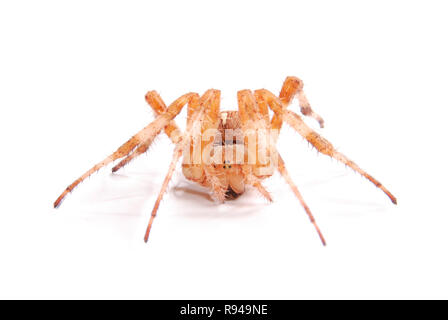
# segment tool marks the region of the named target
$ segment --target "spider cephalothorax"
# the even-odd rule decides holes
[[[147,242],[152,224],[158,210],[161,200],[179,160],[183,156],[182,167],[183,173],[186,178],[210,189],[215,199],[220,202],[237,198],[243,193],[247,185],[256,188],[267,200],[272,201],[270,194],[262,185],[262,180],[268,178],[276,171],[282,175],[300,202],[317,231],[324,246],[325,241],[308,206],[287,171],[283,160],[276,148],[276,141],[283,122],[287,123],[321,153],[329,156],[347,165],[370,181],[384,192],[396,204],[396,198],[379,182],[334,148],[331,143],[309,127],[298,114],[287,109],[293,98],[298,96],[301,114],[315,118],[323,128],[323,119],[313,111],[303,91],[303,82],[295,77],[287,77],[278,97],[269,91],[264,89],[254,91],[244,90],[238,92],[238,111],[220,111],[220,91],[211,89],[200,96],[194,92],[183,95],[167,107],[156,91],[150,91],[146,96],[146,100],[156,113],[156,119],[140,131],[108,157],[89,170],[67,188],[55,202],[53,206],[58,207],[67,194],[86,178],[101,168],[118,159],[122,159],[111,171],[117,171],[138,156],[146,152],[156,136],[163,130],[176,146],[171,163],[152,212],[145,236]],[[185,105],[188,105],[188,116],[186,132],[181,132],[174,120]],[[272,119],[269,114],[268,107],[273,111]]]

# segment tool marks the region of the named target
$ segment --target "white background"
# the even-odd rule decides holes
[[[0,88],[2,159],[0,215],[0,298],[276,298],[447,298],[447,276],[446,133],[448,69],[447,10],[445,1],[161,1],[157,2],[141,1],[5,1],[0,4]],[[269,205],[251,189],[237,200],[221,205],[209,201],[207,191],[188,183],[178,170],[163,201],[147,245],[142,240],[152,206],[168,166],[173,148],[168,139],[161,135],[149,152],[113,176],[109,166],[78,187],[56,211],[51,205],[66,186],[154,118],[143,97],[148,90],[157,90],[168,103],[190,90],[200,93],[211,87],[222,90],[222,109],[236,109],[237,90],[265,88],[278,93],[285,76],[297,75],[305,81],[305,91],[314,109],[324,117],[327,127],[319,131],[339,149],[388,187],[399,200],[395,207],[382,192],[350,169],[318,153],[290,128],[283,129],[278,148],[328,241],[324,249],[299,203],[278,175],[266,182],[275,202]],[[186,122],[184,112],[178,119],[178,124]]]

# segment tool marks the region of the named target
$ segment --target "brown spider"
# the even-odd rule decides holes
[[[264,89],[254,91],[244,90],[238,92],[238,111],[230,111],[220,112],[220,91],[212,89],[205,92],[201,97],[196,93],[189,93],[182,96],[167,107],[156,91],[147,92],[146,100],[156,113],[156,119],[140,131],[109,156],[89,170],[67,187],[55,202],[54,207],[58,207],[67,194],[85,179],[101,168],[118,159],[124,158],[111,170],[115,172],[127,164],[133,159],[146,152],[156,136],[163,130],[176,146],[168,171],[154,206],[144,239],[148,240],[149,233],[163,196],[179,159],[183,156],[182,170],[186,178],[209,188],[216,199],[221,202],[236,198],[244,192],[246,184],[255,187],[268,201],[272,201],[271,196],[261,183],[263,179],[270,177],[277,169],[287,182],[305,210],[325,246],[325,240],[310,210],[286,169],[285,164],[275,146],[277,136],[284,120],[287,123],[320,152],[343,163],[362,175],[383,191],[395,205],[398,201],[383,185],[334,148],[332,144],[309,127],[298,114],[286,109],[297,94],[302,115],[314,117],[323,128],[323,119],[313,111],[303,91],[303,82],[296,77],[287,77],[278,97],[269,91]],[[189,105],[186,132],[182,133],[174,120],[185,105]],[[268,108],[274,112],[270,120]]]

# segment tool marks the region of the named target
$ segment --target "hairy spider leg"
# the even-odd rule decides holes
[[[271,129],[275,129],[280,130],[282,126],[283,118],[283,109],[286,108],[275,95],[264,89],[260,89],[255,91],[255,96],[257,101],[259,105],[266,104],[272,109],[274,113],[273,117],[271,121]],[[297,197],[308,216],[315,228],[323,244],[326,245],[325,240],[316,222],[314,217],[299,191],[297,187],[294,183],[287,170],[285,164],[279,153],[277,151],[277,169],[283,177],[290,187],[295,195]]]
[[[221,181],[220,177],[221,173],[216,170],[211,166],[204,166],[204,174],[205,180],[207,184],[210,188],[214,197],[219,203],[223,203],[226,199],[226,188],[222,182]]]
[[[203,157],[208,157],[207,153],[204,149],[214,145],[215,140],[219,125],[221,115],[220,112],[220,91],[219,93],[215,96],[215,100],[211,101],[210,105],[207,109],[206,108],[201,130],[202,136],[197,139],[202,139],[201,151]],[[207,162],[211,160],[205,158],[201,160],[205,181],[210,188],[214,197],[218,202],[222,203],[226,200],[227,184],[225,175],[214,167],[212,163],[204,163],[205,160]],[[221,137],[221,142],[224,137]]]
[[[164,102],[160,96],[157,92],[153,90],[148,92],[145,97],[147,103],[151,106],[154,111],[156,116],[161,114],[165,112],[167,108]],[[181,137],[182,133],[175,121],[176,120],[171,120],[169,124],[163,129],[167,135],[173,143],[177,143]],[[188,108],[193,105],[189,104]]]
[[[140,144],[140,145],[127,156],[116,165],[112,168],[112,172],[116,172],[117,171],[129,163],[134,159],[148,150],[153,140],[148,139]]]
[[[260,179],[248,171],[247,174],[243,168],[244,178],[244,182],[258,190],[258,191],[267,201],[272,202],[273,202],[273,200],[270,194],[266,189],[261,182],[261,179]]]
[[[116,172],[134,159],[147,151],[152,143],[154,139],[148,139],[144,141],[124,159],[120,161],[117,165],[112,168],[112,172]],[[146,100],[155,112],[156,116],[163,114],[167,108],[165,104],[159,94],[155,91],[149,91],[145,97]],[[175,120],[171,120],[167,126],[165,126],[164,130],[167,135],[173,143],[177,143],[181,137],[182,133],[178,126],[176,125]]]
[[[371,182],[377,187],[383,191],[390,199],[394,204],[397,204],[397,200],[390,191],[386,189],[383,185],[369,174],[362,169],[354,162],[341,153],[336,150],[331,143],[309,127],[306,124],[301,118],[300,116],[288,110],[286,110],[284,115],[284,119],[290,126],[315,147],[320,153],[327,155],[341,162],[360,174]]]
[[[201,126],[199,129],[192,133],[192,138],[189,142],[189,146],[184,151],[188,150],[188,154],[183,154],[183,161],[182,165],[183,167],[184,175],[197,182],[201,182],[204,175],[202,166],[200,161],[201,159],[201,150],[200,146],[201,140]],[[195,114],[202,105],[198,104],[196,105],[189,105],[187,111],[187,127],[192,125],[192,121]],[[184,167],[188,167],[189,175],[185,173]]]
[[[256,106],[258,106],[258,111],[260,114],[265,123],[265,128],[271,128],[270,118],[269,113],[269,108],[266,101],[258,96],[256,90],[254,93],[254,97],[256,102]]]
[[[301,113],[306,116],[309,116],[315,119],[319,124],[322,129],[324,126],[324,121],[322,117],[313,111],[309,102],[303,90],[304,84],[302,80],[296,77],[288,76],[284,82],[279,96],[280,100],[285,107],[286,108],[291,102],[295,95],[298,95],[299,105],[301,109]]]
[[[166,112],[160,115],[152,122],[135,135],[113,153],[102,161],[98,163],[67,187],[54,203],[55,208],[59,206],[67,194],[88,177],[110,163],[127,155],[137,146],[143,141],[152,141],[169,122],[179,113],[183,106],[198,95],[194,93],[190,93],[182,96],[173,102],[169,107]]]
[[[295,195],[297,197],[308,216],[311,222],[314,226],[324,246],[326,245],[326,242],[318,226],[312,213],[298,189],[296,185],[294,183],[287,170],[284,162],[282,158],[279,153],[278,158],[278,170],[290,187]]]
[[[238,110],[244,135],[244,144],[248,154],[248,159],[245,159],[247,163],[252,164],[253,160],[257,160],[253,164],[253,169],[255,169],[261,165],[257,152],[258,143],[249,143],[251,139],[255,139],[251,142],[257,141],[259,130],[268,130],[265,120],[260,112],[260,109],[251,90],[242,90],[237,92],[238,104]]]
[[[242,90],[237,93],[238,99],[238,110],[242,125],[243,132],[247,133],[251,129],[255,134],[260,130],[264,130],[267,135],[270,128],[269,119],[269,115],[266,103],[258,104],[254,95],[251,90]],[[253,165],[247,164],[242,167],[245,183],[257,189],[260,194],[270,202],[272,202],[272,198],[269,193],[262,184],[258,174],[258,169],[265,165],[259,158],[258,150],[246,150],[250,153],[253,152],[257,153],[256,163]],[[271,146],[266,145],[262,146],[262,141],[257,141],[257,148],[268,148],[265,156],[272,155]],[[245,142],[245,148],[248,148],[247,140]],[[248,134],[243,135],[249,139]],[[260,138],[259,135],[256,139]]]
[[[254,91],[254,95],[256,100],[259,105],[266,106],[262,109],[269,107],[274,112],[273,116],[271,120],[270,126],[272,130],[281,130],[283,122],[283,109],[286,108],[277,97],[266,89],[260,89]]]
[[[196,110],[189,119],[186,131],[183,137],[176,146],[173,155],[167,174],[165,178],[158,196],[154,205],[146,231],[144,239],[147,242],[152,225],[157,213],[161,201],[176,168],[177,163],[181,156],[184,149],[190,143],[194,133],[201,130],[201,125],[205,112],[206,108],[217,102],[219,104],[220,92],[212,89],[205,92],[203,96],[199,99],[190,100],[189,104],[191,104],[191,110]]]
[[[286,109],[287,106],[283,105],[283,108],[280,108],[281,104],[276,96],[266,89],[256,90],[256,95],[261,99],[265,100],[274,112],[275,114],[280,113],[282,118],[296,131],[316,148],[319,152],[329,156],[343,163],[362,175],[385,193],[394,204],[398,204],[396,198],[378,181],[362,169],[355,163],[344,155],[336,150],[329,141],[322,137],[305,123],[299,115]]]

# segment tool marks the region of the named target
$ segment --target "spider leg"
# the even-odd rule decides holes
[[[238,101],[238,110],[243,126],[253,126],[255,130],[255,126],[260,126],[265,127],[265,122],[266,118],[267,108],[266,104],[262,104],[261,106],[258,104],[254,95],[251,90],[242,90],[237,93]],[[257,123],[255,122],[262,121],[262,124]]]
[[[153,140],[148,139],[142,143],[134,150],[116,165],[112,168],[112,172],[116,172],[117,171],[126,165],[134,159],[148,150]]]
[[[204,116],[206,108],[213,104],[215,104],[217,99],[219,104],[220,91],[216,90],[208,90],[200,99],[199,101],[195,100],[192,104],[191,110],[196,110],[187,123],[187,129],[182,139],[177,144],[167,173],[158,196],[154,205],[144,238],[145,242],[147,242],[152,225],[157,213],[161,201],[176,168],[176,165],[181,156],[183,151],[189,144],[195,132],[200,132],[202,120]]]
[[[306,116],[309,116],[315,119],[319,124],[322,129],[324,126],[324,120],[318,114],[313,111],[303,90],[304,85],[302,80],[296,77],[287,77],[282,87],[279,97],[282,103],[286,108],[291,102],[295,95],[298,95],[299,104],[301,108],[301,113]]]
[[[202,140],[201,152],[203,153],[204,149],[209,145],[213,145],[215,141],[220,119],[220,93],[218,92],[216,98],[209,105],[206,109],[201,130],[202,136],[198,138]],[[212,165],[204,165],[204,171],[205,177],[211,189],[212,193],[218,202],[222,203],[226,200],[227,182],[222,181],[227,179],[226,177],[221,175]],[[225,161],[225,147],[224,150],[223,156]],[[225,137],[220,137],[221,143]],[[208,141],[204,141],[208,139]]]
[[[257,103],[255,96],[250,90],[242,90],[238,92],[238,110],[245,139],[245,146],[249,154],[249,158],[247,163],[252,163],[256,158],[256,166],[261,166],[262,159],[259,159],[257,152],[259,147],[259,144],[263,142],[259,139],[258,143],[250,143],[249,139],[256,139],[260,133],[266,133],[269,128],[269,125],[266,121],[266,111],[267,105],[262,103],[261,106]],[[257,148],[254,149],[255,145]]]
[[[218,171],[213,168],[213,166],[204,166],[204,170],[205,178],[212,192],[212,193],[218,202],[223,203],[225,203],[224,202],[226,198],[226,189],[221,181],[221,179],[226,177],[224,177],[220,176],[220,173],[216,172]]]
[[[277,165],[272,163],[276,160],[276,152],[275,144],[278,137],[278,130],[281,125],[281,120],[277,126],[272,126],[269,122],[268,103],[265,99],[261,99],[257,92],[253,93],[249,90],[243,90],[238,92],[238,110],[240,117],[245,140],[245,148],[247,151],[247,159],[245,159],[245,163],[253,165],[252,172],[255,176],[260,178],[272,175]],[[282,106],[280,103],[279,107],[281,115]]]
[[[283,111],[284,107],[281,102],[274,94],[269,91],[265,89],[258,89],[260,90],[255,90],[254,95],[257,102],[259,106],[264,106],[263,109],[267,108],[268,105],[274,113],[273,117],[270,124],[271,129],[280,130],[282,126],[283,122]]]
[[[260,106],[259,111],[261,115],[265,114],[267,105],[274,111],[274,116],[271,122],[271,129],[281,129],[283,118],[283,106],[279,99],[267,90],[256,90],[254,96],[255,103],[250,99],[243,97],[250,95],[243,91],[239,96],[239,110],[242,115],[242,121],[244,124],[244,118],[247,122],[250,115],[246,110],[250,108],[254,109],[256,105]],[[297,187],[295,185],[286,169],[284,162],[279,154],[277,152],[277,168],[286,181],[290,186],[294,194],[299,200],[306,212],[310,220],[314,226],[323,244],[326,245],[325,240],[309,208],[305,202]],[[261,185],[260,181],[252,181],[253,183]],[[265,190],[260,192],[267,191]],[[268,199],[269,201],[270,195]]]
[[[165,112],[167,108],[164,102],[160,96],[156,91],[151,91],[146,94],[145,98],[147,102],[153,109],[156,115],[159,115]],[[177,143],[181,137],[182,133],[178,126],[176,125],[175,120],[171,120],[169,124],[163,129],[167,135],[172,141],[173,143]],[[188,107],[190,108],[191,103]]]
[[[324,246],[326,245],[326,242],[315,220],[315,219],[306,203],[305,203],[304,199],[299,191],[297,187],[294,183],[287,170],[284,162],[279,153],[278,156],[278,170],[285,180],[289,185],[296,197],[297,197],[308,216],[311,222],[314,226]]]
[[[168,186],[168,184],[175,170],[177,162],[181,156],[182,154],[182,147],[183,143],[181,143],[176,146],[171,163],[170,164],[168,172],[165,178],[161,189],[152,211],[150,220],[147,227],[144,240],[147,242],[154,218],[155,218],[161,201],[166,190]]]
[[[270,194],[261,183],[261,180],[251,173],[245,173],[244,179],[246,184],[248,184],[252,186],[257,189],[260,194],[267,200],[270,202],[273,202],[273,200]]]
[[[149,148],[153,140],[148,139],[142,143],[125,158],[112,168],[112,172],[116,172],[137,157],[146,152]],[[165,104],[159,94],[155,91],[149,91],[145,97],[146,100],[155,112],[156,116],[163,114],[167,108]],[[182,133],[178,126],[176,125],[175,120],[171,120],[167,126],[165,126],[164,131],[174,144],[180,140]]]
[[[277,119],[282,120],[277,123],[281,126],[281,121],[285,120],[286,122],[309,142],[320,152],[329,156],[343,163],[362,175],[385,193],[394,204],[398,204],[396,198],[379,182],[363,170],[355,163],[349,159],[344,155],[336,150],[334,148],[330,142],[322,137],[305,123],[299,115],[282,107],[282,105],[277,97],[272,93],[264,89],[262,89],[255,92],[257,98],[266,101],[274,112],[274,117],[278,115]]]
[[[288,124],[309,142],[321,153],[329,156],[343,163],[362,175],[364,177],[374,184],[374,185],[382,190],[390,199],[394,204],[397,204],[397,199],[378,181],[366,172],[359,167],[356,163],[349,159],[344,155],[336,150],[331,143],[309,127],[306,124],[301,118],[300,116],[288,110],[285,110],[284,119]]]
[[[271,127],[269,114],[269,110],[267,102],[263,99],[261,99],[259,95],[257,93],[255,90],[254,95],[256,102],[257,107],[258,105],[258,110],[257,110],[260,114],[265,123],[265,127],[268,128],[270,128]]]
[[[195,98],[196,98],[197,94],[191,93],[182,96],[171,104],[167,111],[160,115],[151,123],[141,130],[113,153],[102,161],[98,163],[86,172],[79,178],[69,185],[54,203],[54,208],[58,207],[67,194],[88,177],[110,163],[127,155],[143,141],[152,141],[160,132],[181,110],[184,105]]]
[[[196,167],[200,166],[201,178],[203,173],[203,163],[210,159],[203,159],[203,157],[208,157],[204,154],[204,149],[210,150],[209,148],[213,145],[216,136],[219,123],[220,113],[220,91],[216,90],[212,91],[208,90],[201,99],[207,104],[201,123],[200,130],[193,133],[190,143],[190,150],[189,157],[184,156],[183,165],[193,165]],[[199,110],[200,106],[188,108],[187,116],[188,116],[187,126],[191,123],[195,113]],[[196,172],[197,175],[200,172]]]
[[[224,202],[226,198],[227,184],[226,177],[215,168],[212,164],[214,162],[212,154],[215,149],[215,140],[219,132],[218,128],[220,121],[220,92],[215,90],[213,99],[210,100],[208,105],[204,112],[202,120],[201,130],[193,134],[190,144],[189,155],[184,154],[183,163],[182,165],[184,174],[187,178],[209,187],[215,199],[219,202]],[[193,108],[188,108],[188,118],[190,122],[196,110]],[[222,137],[217,137],[222,139]]]
[[[57,208],[61,203],[68,193],[72,191],[77,185],[83,181],[88,177],[103,167],[117,159],[121,158],[125,156],[131,152],[138,144],[140,140],[137,135],[135,135],[112,154],[106,158],[102,161],[98,163],[67,187],[54,203],[54,207]]]

